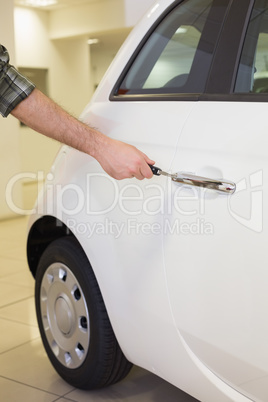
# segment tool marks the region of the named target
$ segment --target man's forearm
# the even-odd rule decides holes
[[[90,154],[94,154],[94,139],[96,134],[95,130],[91,129],[70,115],[54,102],[37,89],[34,89],[32,93],[11,112],[12,115],[31,128],[36,131],[82,151],[84,151]]]
[[[90,155],[97,159],[105,171],[113,177],[117,179],[122,179],[132,177],[140,179],[152,177],[152,173],[148,165],[155,163],[141,152],[134,147],[116,140],[112,140],[101,133],[76,119],[65,111],[59,106],[37,89],[34,89],[30,95],[16,106],[11,113],[15,117],[34,130],[56,140],[66,144]]]

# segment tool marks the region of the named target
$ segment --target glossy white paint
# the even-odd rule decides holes
[[[237,182],[237,192],[231,197],[217,195],[212,198],[204,195],[204,191],[184,190],[181,194],[180,209],[172,214],[172,219],[180,219],[181,228],[184,222],[188,232],[166,236],[165,258],[172,308],[177,327],[188,345],[205,364],[225,380],[243,391],[250,388],[249,384],[259,378],[266,377],[268,373],[268,350],[266,342],[268,331],[267,321],[262,318],[268,299],[266,285],[268,277],[264,256],[267,223],[263,202],[267,196],[264,182],[268,168],[267,158],[265,154],[268,144],[267,134],[268,124],[263,118],[267,112],[267,103],[207,103],[196,104],[183,130],[172,166],[172,170],[186,170],[216,178],[223,177]],[[263,388],[261,395],[264,401],[268,388]],[[183,196],[188,196],[187,202],[183,200]],[[222,116],[233,116],[229,120]]]
[[[88,256],[98,281],[119,344],[130,361],[153,372],[199,399],[207,402],[264,400],[268,393],[265,381],[268,369],[266,340],[268,333],[264,307],[268,303],[266,290],[267,276],[264,261],[266,218],[262,213],[262,201],[266,196],[262,181],[266,176],[267,123],[262,119],[266,114],[267,104],[171,102],[109,102],[109,95],[120,73],[146,31],[171,1],[166,0],[158,3],[130,36],[106,75],[94,97],[81,116],[84,120],[112,137],[132,143],[156,160],[156,164],[166,170],[177,171],[181,170],[212,178],[225,178],[237,183],[237,192],[233,197],[179,186],[165,177],[155,177],[149,181],[126,180],[118,182],[105,175],[96,161],[88,156],[66,147],[62,148],[52,168],[53,177],[48,178],[44,193],[39,196],[38,213],[31,219],[31,224],[43,214],[49,214],[61,220],[72,230]],[[262,122],[256,130],[256,121]]]

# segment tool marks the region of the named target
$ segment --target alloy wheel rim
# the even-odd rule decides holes
[[[49,345],[54,354],[61,364],[68,368],[73,369],[77,368],[83,364],[88,352],[90,339],[90,321],[87,306],[83,292],[77,279],[71,270],[65,265],[61,263],[52,263],[46,270],[41,283],[40,300],[40,310],[43,327],[46,338]]]

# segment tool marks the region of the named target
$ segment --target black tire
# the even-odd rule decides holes
[[[35,298],[37,318],[42,340],[49,359],[60,376],[74,387],[84,389],[92,389],[107,386],[122,380],[130,371],[132,364],[127,360],[122,352],[113,332],[99,287],[90,264],[84,252],[74,238],[65,237],[57,240],[50,244],[44,252],[39,262],[36,275]]]

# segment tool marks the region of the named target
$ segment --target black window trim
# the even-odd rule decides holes
[[[198,100],[200,101],[204,101],[215,102],[215,101],[222,102],[246,102],[251,103],[249,102],[261,103],[268,102],[268,94],[264,93],[258,93],[260,94],[252,93],[229,93],[231,94],[217,93],[213,94],[203,93],[205,94],[201,94]]]
[[[255,0],[233,0],[227,17],[223,26],[222,32],[215,53],[212,63],[211,70],[205,91],[208,94],[216,93],[223,94],[233,94],[240,60],[247,29],[251,15]],[[220,76],[222,80],[218,80]]]
[[[133,94],[117,95],[118,88],[142,48],[150,36],[156,28],[170,12],[180,4],[184,0],[179,0],[173,2],[155,22],[140,43],[120,75],[110,94],[109,100],[113,102],[158,101],[211,101],[256,102],[268,102],[268,94],[234,93],[234,88],[245,37],[252,10],[254,6],[255,0],[230,0],[229,8],[224,22],[223,27],[215,52],[204,93],[168,93],[162,94],[156,91],[156,94]],[[222,81],[216,78],[220,76],[222,70],[225,73]]]
[[[230,12],[230,18],[227,19],[220,39],[218,48],[214,59],[210,76],[208,81],[208,85],[205,93],[201,94],[199,101],[244,102],[255,102],[259,103],[268,102],[268,93],[243,93],[235,92],[235,87],[240,61],[242,55],[243,47],[246,37],[248,27],[253,9],[255,4],[255,0],[233,0]],[[213,73],[215,78],[221,75],[220,74],[221,68],[225,73],[229,68],[229,74],[224,76],[224,81],[220,81],[220,83],[225,82],[225,88],[216,87],[214,91],[211,82],[213,77]],[[235,40],[233,42],[232,33],[237,31]],[[224,60],[227,60],[227,64],[224,68]],[[232,44],[231,53],[229,46],[230,42]],[[241,4],[246,7],[241,9]],[[234,17],[239,16],[239,20]]]
[[[192,93],[188,94],[166,94],[158,95],[160,94],[152,95],[128,95],[116,96],[116,98],[111,101],[122,101],[126,102],[145,101],[191,101],[216,102],[214,101],[225,102],[257,102],[261,103],[268,102],[268,94],[264,93],[258,93],[260,94],[252,93],[231,93],[227,94],[223,93],[207,93],[197,94]]]

